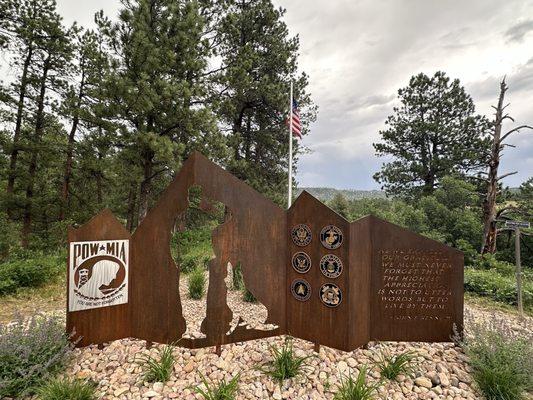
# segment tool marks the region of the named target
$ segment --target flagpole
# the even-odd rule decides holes
[[[289,111],[290,109],[289,118],[289,159],[288,182],[288,208],[290,208],[292,203],[292,179],[293,149],[293,135],[292,131],[293,127],[293,83],[291,79],[290,86],[290,96]]]

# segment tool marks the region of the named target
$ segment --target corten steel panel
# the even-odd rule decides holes
[[[350,289],[350,317],[349,322],[350,326],[349,345],[350,350],[366,345],[370,339],[370,285],[371,245],[371,220],[368,216],[350,223],[350,238],[349,257],[350,279],[349,285]]]
[[[461,332],[463,324],[463,256],[462,252],[377,218],[371,216],[372,257],[372,274],[370,291],[371,307],[371,340],[408,341],[451,341],[454,323]]]
[[[117,305],[73,312],[67,312],[66,321],[67,334],[76,333],[72,340],[77,341],[77,346],[86,346],[92,344],[98,344],[127,337],[130,333],[129,316],[130,304]],[[68,242],[74,242],[101,240],[111,240],[130,239],[130,234],[107,208],[98,214],[78,229],[68,228]],[[70,282],[70,268],[68,264],[70,259],[70,247],[69,245],[67,259],[67,282]],[[70,296],[67,283],[67,311]],[[129,279],[131,283],[132,277],[130,269]],[[131,259],[131,248],[128,259]]]
[[[175,219],[186,210],[188,203],[188,189],[195,184],[202,188],[203,206],[212,201],[219,201],[227,207],[228,220],[213,231],[212,240],[215,257],[209,264],[210,282],[207,293],[207,313],[201,329],[208,337],[203,339],[182,339],[179,344],[188,347],[197,347],[241,341],[281,334],[285,320],[285,296],[281,289],[285,280],[283,262],[285,258],[286,224],[284,211],[253,189],[198,153],[194,153],[183,165],[179,174],[163,194],[158,202],[149,212],[133,236],[132,267],[138,278],[133,284],[131,292],[133,335],[138,338],[165,343],[178,341],[186,330],[185,321],[182,316],[178,285],[179,271],[170,254],[170,239]],[[226,301],[227,296],[225,282],[228,261],[234,265],[241,262],[245,284],[258,300],[265,305],[268,311],[268,323],[279,325],[278,329],[267,331],[239,328],[228,334],[232,315]]]
[[[287,212],[283,210],[250,187],[198,153],[193,153],[156,204],[149,212],[132,237],[107,209],[79,229],[69,229],[69,242],[99,240],[130,239],[129,270],[129,304],[67,313],[67,329],[83,336],[79,346],[129,337],[164,343],[178,342],[180,346],[194,348],[231,343],[288,333],[297,337],[343,350],[351,350],[373,340],[448,341],[455,323],[462,330],[463,316],[463,257],[461,252],[371,216],[350,223],[304,191]],[[212,240],[215,257],[209,264],[210,283],[207,294],[207,312],[201,328],[206,337],[199,339],[180,339],[187,328],[182,314],[179,293],[179,268],[170,255],[170,238],[176,219],[188,208],[188,191],[194,184],[202,189],[202,206],[207,212],[212,201],[218,201],[226,205],[226,220],[213,231]],[[232,315],[227,303],[227,291],[225,283],[228,261],[233,265],[241,264],[245,285],[268,310],[268,323],[278,325],[275,330],[248,329],[244,324],[229,332]],[[328,249],[321,244],[319,234],[325,225],[336,225],[343,232],[343,243],[338,249]],[[342,302],[335,308],[326,307],[319,298],[320,287],[326,283],[335,283],[342,290]],[[343,264],[342,274],[336,278],[328,278],[321,273],[319,263],[326,253],[338,256]],[[295,245],[289,232],[297,224],[308,224],[312,234],[311,243],[302,247]],[[290,289],[294,279],[305,279],[310,285],[312,293],[309,299],[302,302],[295,299]],[[300,274],[291,267],[292,255],[300,251],[307,253],[313,262],[310,271]],[[427,292],[421,295],[413,292],[414,284],[424,284]]]
[[[289,250],[286,261],[287,279],[286,289],[287,299],[287,332],[293,336],[343,350],[349,350],[349,327],[350,303],[350,293],[349,280],[351,276],[351,267],[348,261],[348,250],[350,246],[349,231],[349,223],[344,219],[308,193],[303,191],[288,211],[287,241]],[[327,249],[321,244],[319,236],[321,229],[327,225],[334,225],[341,229],[344,237],[342,245],[337,249]],[[324,283],[334,283],[342,290],[342,302],[337,307],[331,308],[323,304],[319,297],[319,290]],[[343,270],[340,276],[336,278],[328,278],[321,273],[319,264],[322,257],[327,254],[333,254],[339,257],[343,264]],[[294,244],[290,236],[291,229],[298,224],[305,224],[311,229],[312,239],[308,246],[301,247]],[[311,297],[305,301],[300,301],[294,298],[290,288],[292,281],[300,278],[305,280],[311,285]],[[291,264],[292,255],[301,250],[310,256],[312,265],[310,271],[302,274],[294,270]]]

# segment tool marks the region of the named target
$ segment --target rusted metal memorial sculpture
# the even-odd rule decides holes
[[[247,185],[198,153],[194,153],[184,164],[179,173],[131,236],[109,210],[104,210],[79,229],[69,229],[68,288],[67,331],[76,333],[78,347],[131,337],[161,343],[173,343],[190,348],[214,346],[285,334],[342,350],[349,351],[373,341],[449,341],[455,325],[461,331],[463,322],[463,254],[457,250],[369,215],[350,223],[306,192],[302,193],[288,211],[282,209]],[[201,186],[203,195],[201,207],[208,210],[214,200],[226,206],[226,221],[212,232],[212,241],[215,257],[210,261],[206,316],[201,325],[202,338],[183,338],[186,327],[179,294],[179,267],[172,258],[169,245],[175,221],[188,208],[188,191],[193,186]],[[241,321],[232,329],[232,312],[227,304],[226,276],[228,263],[241,265],[245,286],[266,308],[269,314],[266,323],[274,325],[274,329],[253,329]]]

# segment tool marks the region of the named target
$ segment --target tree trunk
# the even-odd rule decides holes
[[[16,174],[16,168],[19,151],[19,144],[24,108],[24,104],[28,82],[27,76],[33,53],[33,46],[28,46],[28,52],[24,61],[22,74],[20,82],[19,97],[17,105],[17,113],[12,147],[10,157],[7,186],[6,190],[9,199],[13,192]],[[8,214],[11,219],[12,217],[12,207],[8,204]]]
[[[128,195],[127,219],[127,228],[130,233],[135,229],[135,215],[137,192],[137,184],[131,184]]]
[[[82,73],[76,108],[73,113],[73,118],[70,132],[69,132],[66,157],[61,197],[59,219],[60,221],[64,220],[65,214],[65,208],[68,207],[69,199],[69,189],[72,172],[74,146],[77,129],[79,122],[79,113],[84,93],[83,93],[85,78],[84,71]]]
[[[32,215],[32,207],[35,177],[37,169],[38,150],[35,148],[32,153],[28,170],[28,181],[26,189],[26,199],[24,208],[21,244],[23,248],[27,248],[29,241],[29,237],[31,233]],[[43,134],[44,128],[44,108],[47,78],[49,70],[50,56],[43,63],[43,71],[40,84],[40,90],[37,107],[35,127],[35,131],[33,141],[35,145],[39,143]]]
[[[148,202],[152,187],[153,169],[153,151],[149,150],[146,150],[143,159],[143,180],[140,186],[139,206],[138,219],[138,223],[142,222],[148,211]]]
[[[487,181],[487,192],[482,206],[483,212],[483,235],[481,249],[481,254],[491,253],[492,254],[496,252],[496,241],[497,235],[496,220],[496,201],[498,190],[498,171],[500,159],[501,143],[501,135],[503,118],[504,99],[507,86],[503,80],[500,85],[500,91],[498,103],[496,109],[496,113],[494,127],[494,134],[489,163],[489,167]]]

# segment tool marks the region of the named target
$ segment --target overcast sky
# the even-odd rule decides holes
[[[319,107],[319,115],[304,143],[313,153],[301,157],[297,178],[301,186],[324,186],[340,188],[376,189],[380,186],[371,178],[383,161],[375,156],[372,144],[380,139],[378,133],[393,107],[398,89],[406,85],[411,76],[420,72],[430,74],[443,69],[451,78],[459,78],[474,99],[479,113],[492,116],[491,105],[496,103],[500,80],[505,74],[510,87],[506,99],[511,103],[509,110],[519,124],[533,124],[533,0],[291,0],[274,0],[276,4],[287,9],[285,18],[292,35],[299,34],[301,46],[300,68],[310,75],[310,91]],[[501,173],[517,170],[518,174],[504,179],[505,185],[516,186],[533,175],[533,133],[524,132],[513,136],[509,142],[518,148],[506,150],[501,166]],[[67,23],[77,20],[82,26],[91,26],[95,10],[103,9],[109,15],[115,15],[119,5],[119,0],[58,0],[59,10]]]

